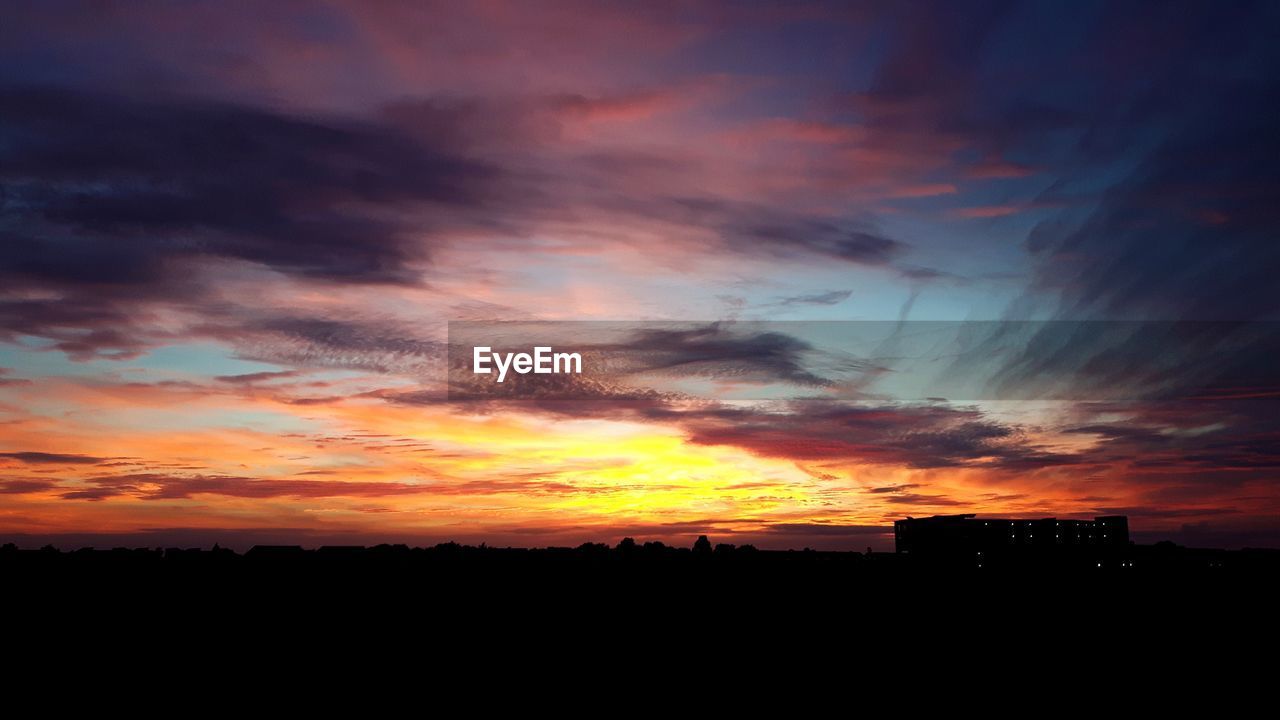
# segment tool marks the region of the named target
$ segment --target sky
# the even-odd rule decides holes
[[[1135,538],[1217,547],[1280,546],[1280,383],[1272,367],[1280,342],[1279,243],[1280,6],[1266,2],[428,2],[53,2],[8,2],[0,10],[0,540],[29,544],[230,546],[464,542],[541,547],[634,538],[686,545],[698,535],[765,548],[892,549],[892,519],[965,512],[998,517],[1128,515]],[[566,337],[614,369],[550,390],[462,399],[451,381],[452,345],[516,328]]]

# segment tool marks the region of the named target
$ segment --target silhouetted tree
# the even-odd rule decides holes
[[[712,546],[707,536],[701,534],[692,547],[695,553],[710,553],[712,550]]]

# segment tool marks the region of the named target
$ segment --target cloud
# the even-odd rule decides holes
[[[1144,319],[1222,321],[1276,319],[1280,314],[1280,300],[1272,290],[1268,273],[1280,260],[1280,251],[1272,240],[1280,216],[1273,199],[1280,171],[1270,160],[1280,149],[1270,118],[1280,110],[1280,84],[1274,69],[1280,65],[1280,51],[1273,41],[1274,11],[1257,17],[1262,5],[1244,4],[1225,14],[1211,4],[1192,3],[1159,9],[1122,4],[1109,5],[1088,41],[1090,64],[1112,68],[1105,81],[1082,90],[1116,99],[1109,109],[1077,101],[1080,113],[1070,124],[1080,139],[1068,148],[1076,162],[1052,168],[1058,176],[1037,201],[1053,203],[1068,199],[1067,207],[1038,223],[1026,240],[1035,262],[1035,291],[1056,295],[1059,317],[1074,319]]]
[[[241,354],[247,358],[278,364],[306,367],[334,367],[382,373],[423,376],[433,371],[439,375],[444,368],[445,344],[439,341],[420,339],[425,332],[418,326],[355,308],[345,311],[346,317],[323,317],[283,311],[259,318],[243,317],[226,332],[239,347]]]
[[[25,378],[5,377],[13,372],[10,368],[0,367],[0,387],[26,385],[30,385],[31,381]]]
[[[0,480],[0,494],[27,494],[43,492],[50,490],[56,487],[57,483],[49,480],[29,479],[13,479],[9,480]]]
[[[1016,214],[1026,209],[1025,207],[1014,205],[995,205],[993,206],[985,206],[965,207],[956,209],[953,214],[958,217],[969,219],[987,219],[1004,217]]]
[[[887,502],[894,504],[931,506],[963,506],[971,503],[960,501],[942,496],[925,494],[904,493],[902,494],[896,494],[886,498]]]
[[[778,535],[799,535],[848,537],[881,536],[891,534],[892,530],[882,525],[852,525],[820,523],[770,523],[764,529],[764,533]]]
[[[825,306],[836,305],[848,299],[852,294],[852,290],[835,290],[831,291],[780,298],[775,304],[781,306],[810,305]]]
[[[1046,451],[1024,441],[1018,428],[988,420],[978,410],[936,405],[867,405],[820,399],[803,399],[787,402],[782,410],[727,408],[681,412],[658,411],[654,414],[683,428],[691,442],[709,445],[733,445],[762,455],[807,461],[840,460],[857,463],[894,464],[917,468],[956,467],[983,467],[994,470],[1021,470],[1078,463],[1078,456]]]
[[[884,268],[909,248],[865,219],[791,210],[771,201],[670,185],[688,172],[678,153],[653,157],[619,151],[606,163],[599,151],[583,151],[557,134],[564,98],[423,99],[370,109],[358,117],[296,113],[229,100],[113,94],[72,88],[0,85],[0,282],[0,339],[43,338],[75,360],[136,358],[153,344],[200,335],[236,341],[260,331],[334,337],[319,321],[290,317],[289,309],[252,308],[244,296],[226,292],[227,277],[299,293],[310,287],[382,289],[424,287],[442,246],[467,241],[501,255],[531,248],[528,238],[546,234],[593,238],[588,249],[597,254],[639,243],[656,233],[675,251],[714,259],[723,253],[754,260],[810,261],[819,258]],[[663,169],[655,176],[636,181],[636,162],[651,169],[656,161]]]
[[[475,204],[495,170],[380,127],[291,117],[237,105],[193,100],[140,101],[57,89],[0,89],[0,131],[8,140],[0,151],[6,212],[5,267],[11,275],[57,283],[115,283],[146,280],[164,271],[165,260],[194,255],[218,256],[260,263],[283,273],[341,282],[412,282],[410,263],[424,251],[409,242],[407,218],[396,219],[386,209],[408,210],[433,204],[447,207]]]
[[[626,346],[605,349],[620,350],[638,364],[631,372],[673,372],[685,376],[702,376],[720,379],[738,379],[750,381],[779,381],[805,386],[823,386],[830,382],[806,369],[805,357],[815,349],[806,342],[780,332],[737,331],[732,325],[713,324],[683,329],[641,329],[636,332]]]
[[[227,102],[170,97],[149,100],[66,89],[0,86],[0,278],[0,337],[41,336],[75,359],[136,357],[149,343],[166,338],[154,318],[178,307],[226,326],[234,312],[203,272],[222,262],[250,263],[294,279],[343,285],[401,285],[418,283],[438,232],[491,201],[498,171],[488,163],[460,157],[449,148],[367,122],[294,116]]]
[[[426,493],[431,491],[428,487],[406,483],[373,481],[326,481],[283,479],[259,479],[248,477],[220,475],[171,475],[159,473],[130,473],[130,474],[95,476],[84,480],[95,487],[65,493],[62,498],[95,500],[118,495],[129,494],[148,500],[165,500],[188,499],[198,495],[220,495],[230,497],[262,499],[281,497],[316,498],[335,497],[377,497]]]
[[[937,327],[952,343],[946,378],[982,378],[984,397],[1004,399],[1056,399],[1078,401],[1122,401],[1216,397],[1264,396],[1269,388],[1280,388],[1280,373],[1270,359],[1280,350],[1280,323],[1263,322],[1053,320],[1044,322],[1020,321],[971,322]]]
[[[733,198],[703,193],[676,194],[659,186],[634,187],[624,181],[633,171],[634,158],[621,158],[612,163],[606,175],[593,181],[596,185],[603,183],[608,192],[602,195],[599,187],[587,187],[578,192],[605,224],[616,223],[624,227],[634,227],[660,234],[677,249],[706,252],[708,240],[714,250],[753,259],[771,259],[801,262],[825,259],[862,266],[883,267],[909,250],[909,244],[885,234],[869,221],[825,212],[804,213],[746,197]],[[689,172],[673,167],[672,177]],[[640,161],[651,164],[651,157]]]
[[[1280,262],[1280,251],[1271,239],[1279,217],[1267,191],[1280,183],[1280,169],[1262,159],[1280,150],[1280,145],[1265,118],[1280,110],[1280,88],[1272,87],[1221,99],[1234,108],[1229,115],[1216,114],[1160,145],[1139,163],[1131,175],[1105,192],[1097,208],[1075,222],[1064,219],[1039,225],[1028,241],[1039,263],[1038,284],[1061,295],[1061,314],[1073,317],[1140,317],[1189,320],[1228,321],[1277,318],[1280,302],[1269,289],[1268,270]],[[1198,216],[1212,211],[1219,220],[1207,223]]]
[[[1171,476],[1194,471],[1196,482],[1209,485],[1263,478],[1280,466],[1280,445],[1273,440],[1280,431],[1280,404],[1276,398],[1211,399],[1189,398],[1135,402],[1097,403],[1078,408],[1077,415],[1085,422],[1064,428],[1064,433],[1096,437],[1098,444],[1091,454],[1101,460],[1131,463],[1135,469],[1144,472],[1165,471]],[[1224,476],[1215,471],[1235,473]]]
[[[238,385],[245,384],[252,384],[260,382],[281,379],[288,379],[298,377],[301,373],[298,371],[268,371],[266,372],[261,372],[231,375],[214,376],[214,380],[219,382]]]
[[[30,451],[22,451],[20,452],[0,452],[0,458],[8,458],[31,464],[95,464],[103,462],[107,459],[77,454],[53,453]]]
[[[873,266],[885,265],[906,250],[906,244],[869,228],[833,219],[789,215],[779,211],[741,205],[735,206],[721,201],[704,198],[684,198],[675,201],[674,207],[683,208],[693,219],[717,228],[728,248],[739,252],[785,258],[808,255]]]
[[[67,500],[85,500],[93,502],[98,502],[109,498],[121,496],[129,494],[126,488],[102,487],[88,489],[67,491],[61,494],[61,498]]]
[[[892,486],[884,486],[870,488],[866,491],[873,494],[894,493],[898,493],[915,488],[921,487],[920,485],[915,483],[904,483],[904,484]]]

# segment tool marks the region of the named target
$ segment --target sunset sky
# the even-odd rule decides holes
[[[0,541],[67,546],[440,543],[540,546],[633,538],[687,545],[697,536],[770,548],[891,549],[894,518],[966,512],[1015,517],[1128,515],[1135,538],[1208,546],[1280,546],[1280,178],[1280,3],[695,2],[471,2],[6,2],[0,10]],[[593,321],[622,321],[647,366],[558,398],[451,399],[447,383],[449,322],[559,321],[592,344]]]

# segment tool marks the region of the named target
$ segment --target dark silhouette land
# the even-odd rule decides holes
[[[1280,550],[1248,549],[1236,551],[1186,548],[1167,541],[1144,546],[1130,542],[1127,518],[1117,515],[1087,520],[977,518],[972,514],[903,519],[894,524],[896,552],[857,552],[802,550],[760,550],[751,545],[715,544],[704,534],[689,548],[625,538],[617,546],[588,542],[577,547],[503,548],[446,543],[424,548],[401,545],[304,547],[295,545],[259,545],[242,554],[215,545],[212,549],[161,548],[63,551],[53,547],[22,549],[11,543],[0,548],[0,573],[10,576],[38,574],[62,580],[102,573],[144,578],[153,575],[187,580],[203,576],[319,577],[373,574],[406,582],[446,580],[542,582],[552,578],[567,583],[630,580],[664,581],[695,577],[737,582],[794,581],[834,585],[879,576],[925,577],[941,575],[996,576],[1087,574],[1093,577],[1195,577],[1211,575],[1275,576],[1280,569]]]
[[[403,545],[299,547],[261,544],[241,554],[228,549],[20,549],[11,543],[0,547],[0,604],[15,618],[45,614],[128,631],[141,627],[185,635],[209,622],[230,620],[261,638],[294,637],[298,643],[324,637],[336,627],[378,627],[384,636],[397,639],[410,627],[436,641],[443,635],[468,637],[479,628],[514,636],[543,633],[555,643],[563,627],[587,629],[602,642],[615,642],[620,632],[641,643],[679,626],[692,637],[757,641],[760,636],[823,639],[834,631],[901,637],[906,628],[937,638],[976,637],[994,625],[1028,627],[1047,624],[1059,636],[1132,636],[1138,627],[1157,640],[1174,631],[1185,634],[1188,620],[1214,621],[1213,638],[1222,634],[1223,622],[1256,624],[1273,615],[1272,588],[1280,574],[1280,550],[1195,550],[1170,543],[1041,545],[1042,520],[1015,530],[1014,542],[996,546],[965,517],[909,520],[904,552],[771,551],[699,538],[686,548],[627,538],[613,546],[588,542],[577,547],[503,548],[446,543],[424,548]]]

